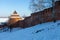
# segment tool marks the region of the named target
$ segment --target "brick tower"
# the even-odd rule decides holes
[[[10,25],[17,22],[17,21],[22,20],[24,19],[18,15],[16,11],[13,12],[13,13],[9,18],[8,24]]]

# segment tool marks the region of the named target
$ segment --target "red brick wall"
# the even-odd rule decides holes
[[[49,22],[54,20],[52,17],[52,8],[52,7],[39,12],[32,13],[31,16],[25,18],[24,20],[20,21],[17,22],[12,25],[17,25],[13,27],[18,27],[16,26],[24,28],[28,27],[33,26],[40,23]],[[60,20],[60,1],[58,2],[56,2],[54,9],[55,7],[55,20]]]

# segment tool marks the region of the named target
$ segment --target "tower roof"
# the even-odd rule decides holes
[[[17,14],[17,12],[15,10],[13,14]]]
[[[14,11],[12,15],[11,14],[10,18],[20,18],[19,14],[15,11]]]

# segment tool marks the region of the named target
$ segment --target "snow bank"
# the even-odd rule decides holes
[[[17,31],[11,32],[6,32],[0,33],[0,40],[60,40],[60,21],[55,22],[57,23],[51,22],[45,23],[36,25],[36,26],[30,28],[22,29]]]
[[[7,22],[8,20],[8,18],[0,18],[0,22]]]

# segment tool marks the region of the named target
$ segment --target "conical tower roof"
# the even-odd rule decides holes
[[[15,12],[14,10],[14,14],[17,14],[16,10]]]
[[[10,18],[21,18],[17,12],[15,10],[12,15],[11,14]]]

